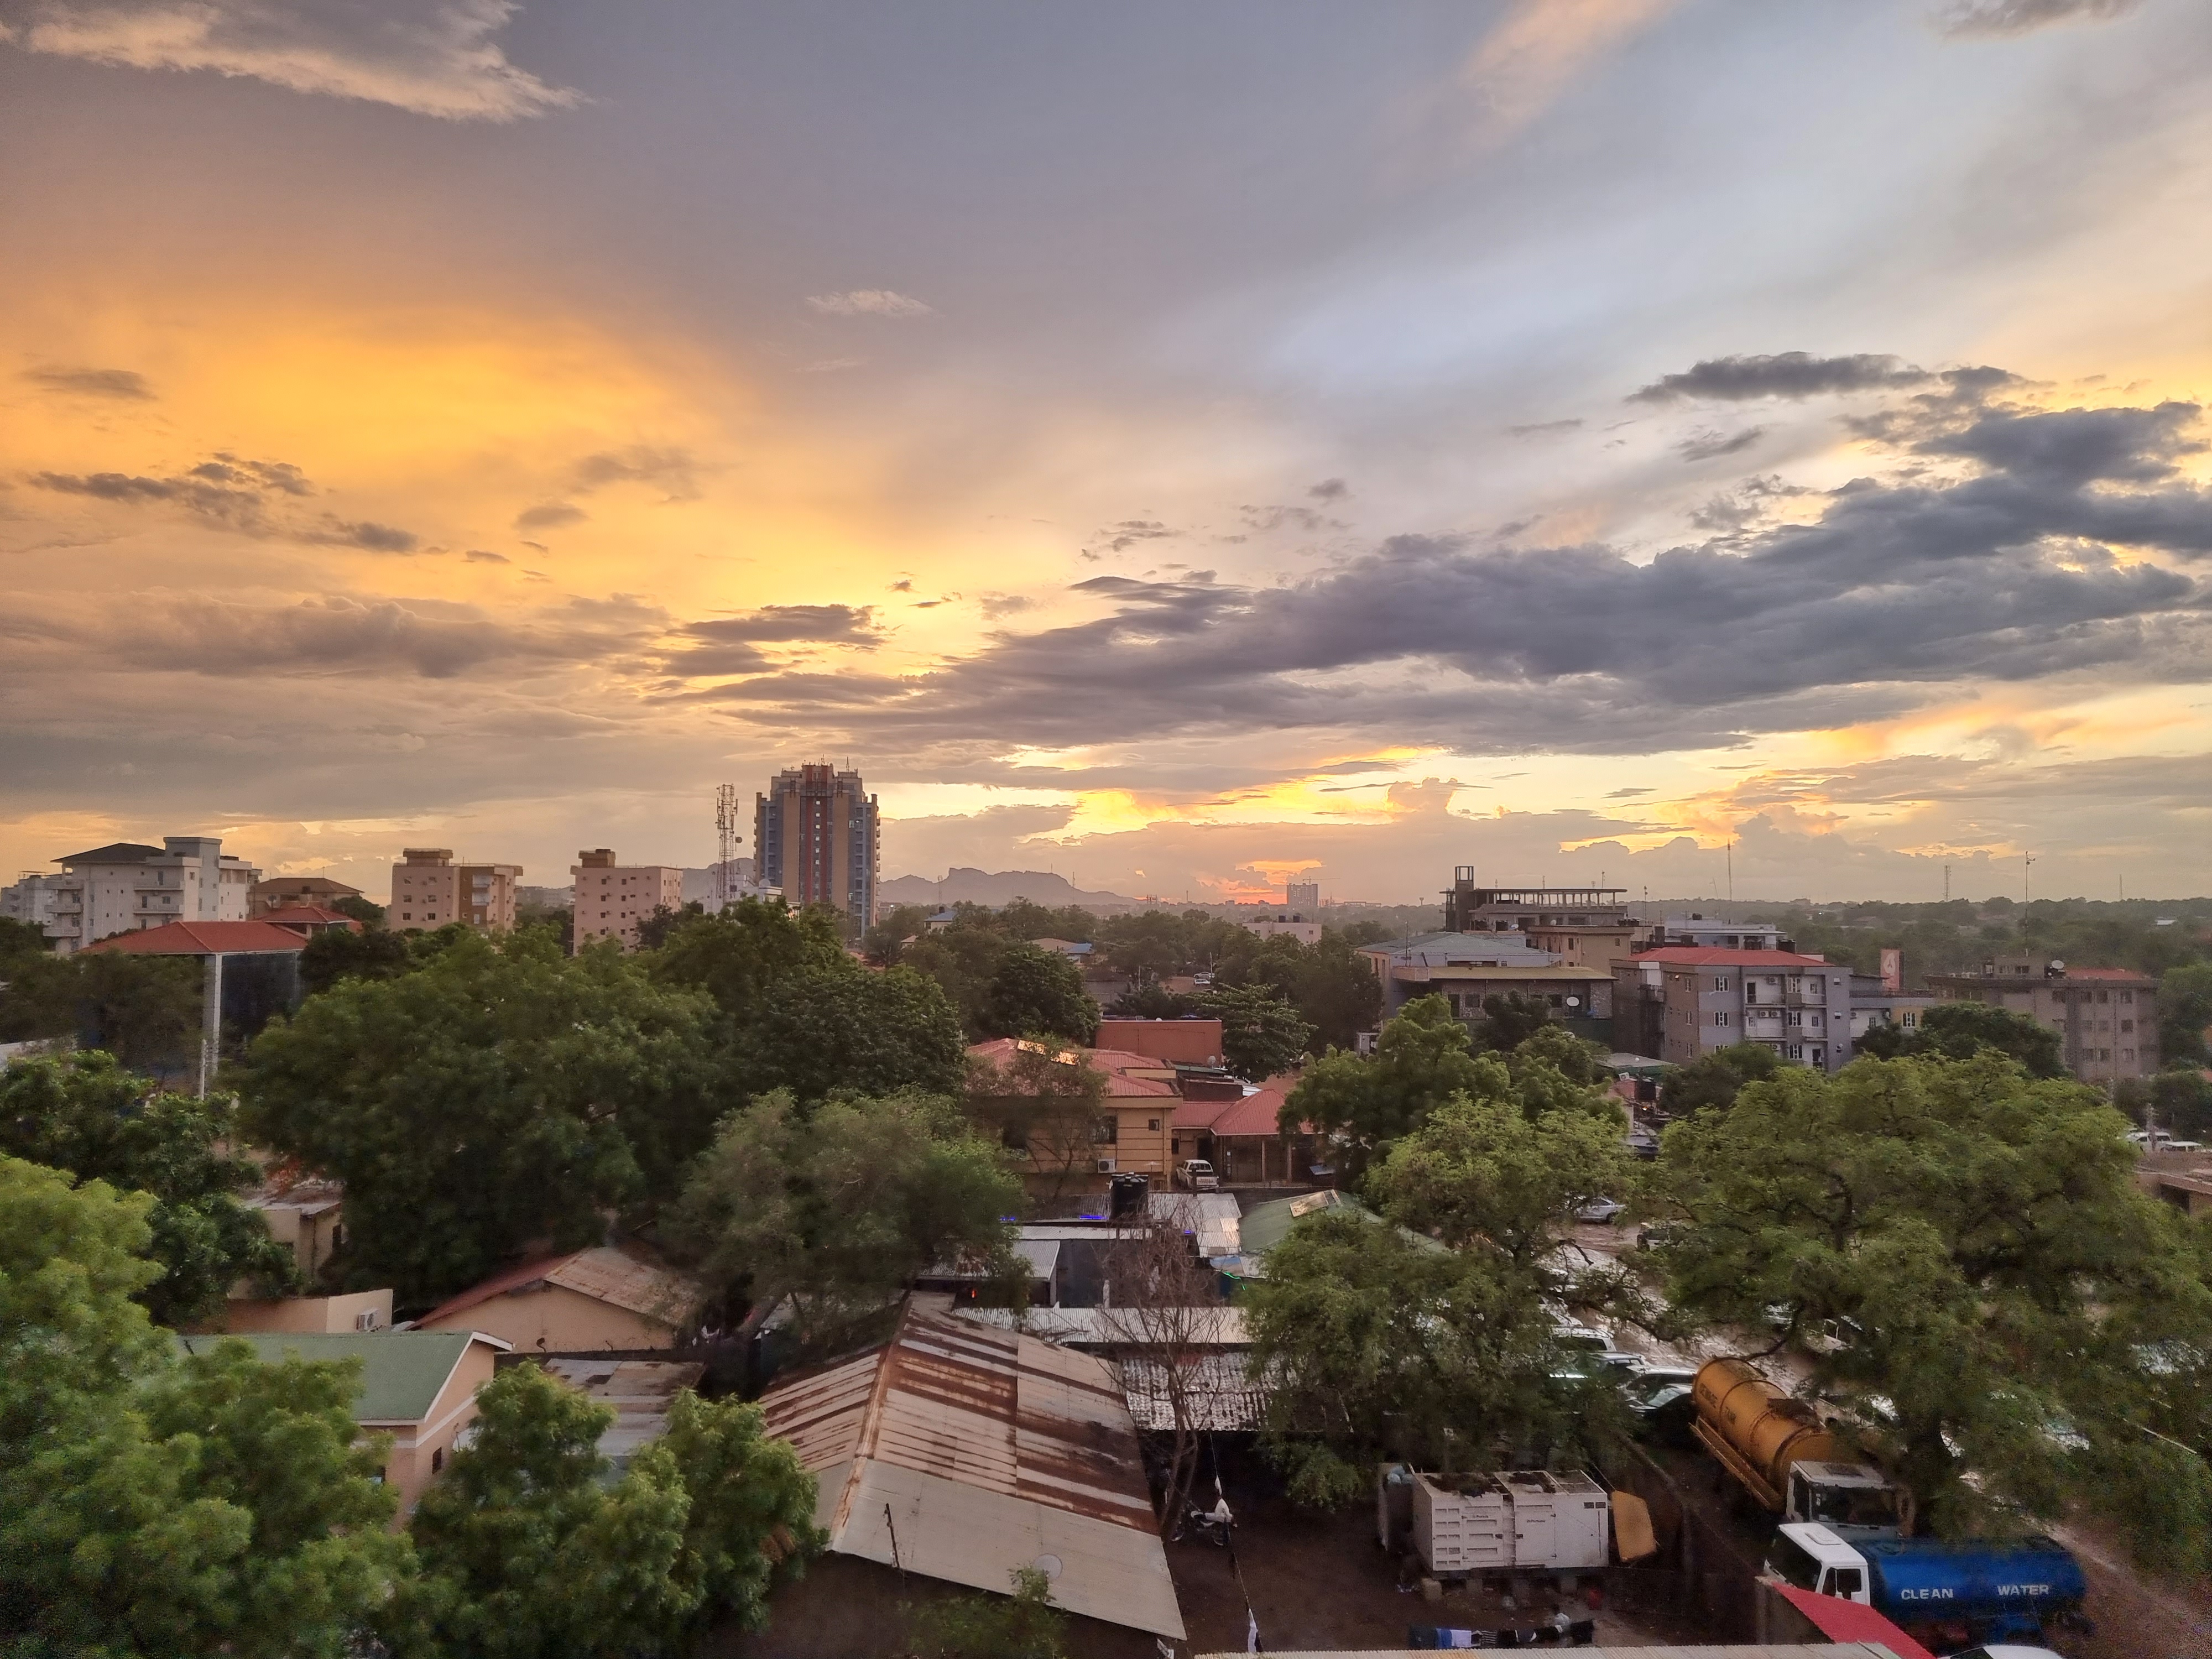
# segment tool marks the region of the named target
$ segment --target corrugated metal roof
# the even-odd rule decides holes
[[[416,1322],[427,1327],[501,1295],[544,1283],[552,1284],[675,1328],[682,1326],[704,1301],[704,1288],[689,1277],[619,1249],[603,1245],[563,1255],[542,1257],[501,1270],[454,1296]]]
[[[1249,1375],[1247,1354],[1238,1352],[1206,1353],[1194,1358],[1186,1371],[1186,1412],[1194,1428],[1209,1431],[1231,1432],[1256,1431],[1264,1425],[1268,1394],[1267,1385]],[[1150,1431],[1168,1432],[1175,1427],[1166,1366],[1158,1359],[1123,1358],[1115,1362],[1131,1416],[1139,1427]]]
[[[1184,1631],[1154,1519],[1133,1425],[1115,1379],[1103,1361],[1029,1337],[909,1305],[893,1340],[867,1353],[779,1382],[762,1399],[770,1432],[791,1439],[821,1482],[817,1517],[831,1535],[830,1549],[997,1593],[1009,1593],[1011,1571],[1051,1555],[1061,1564],[1053,1580],[1054,1600],[1071,1612],[1182,1639]]]
[[[1140,1345],[1149,1340],[1141,1314],[1125,1308],[1033,1308],[1024,1310],[1021,1328],[1025,1334],[1067,1346],[1106,1348]],[[1231,1304],[1194,1309],[1182,1338],[1194,1346],[1233,1347],[1249,1346],[1250,1340],[1245,1310]],[[953,1317],[1009,1331],[1015,1325],[1012,1311],[1000,1308],[964,1307],[953,1310]]]
[[[1153,1218],[1194,1235],[1200,1257],[1210,1260],[1217,1256],[1237,1254],[1241,1248],[1241,1208],[1234,1194],[1224,1193],[1189,1193],[1170,1192],[1148,1194],[1148,1212]]]
[[[544,1368],[602,1405],[614,1407],[617,1419],[602,1433],[598,1443],[599,1452],[623,1468],[635,1451],[665,1432],[669,1411],[680,1391],[695,1387],[706,1369],[702,1363],[688,1362],[553,1358],[544,1361]]]

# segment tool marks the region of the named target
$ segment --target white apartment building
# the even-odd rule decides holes
[[[161,848],[121,842],[58,859],[64,873],[51,878],[46,931],[58,953],[68,954],[104,938],[182,921],[240,921],[250,919],[252,890],[261,872],[241,858],[222,854],[219,837],[167,836]]]
[[[45,931],[52,916],[54,901],[64,877],[32,871],[21,872],[18,881],[0,890],[0,915]]]
[[[579,864],[572,868],[574,914],[571,951],[579,951],[595,939],[611,938],[619,941],[625,951],[635,951],[640,944],[639,924],[659,908],[682,909],[685,871],[680,866],[621,866],[611,848],[579,850]]]

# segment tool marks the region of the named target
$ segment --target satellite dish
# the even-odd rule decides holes
[[[2066,964],[2063,961],[2057,959],[2052,959],[2049,964],[2051,970],[2061,972],[2064,971]]]
[[[1032,1564],[1035,1568],[1043,1573],[1048,1580],[1057,1578],[1063,1571],[1063,1563],[1059,1556],[1050,1553],[1045,1553],[1038,1556]]]
[[[1582,1001],[1581,998],[1570,996],[1565,1000],[1565,1006],[1571,1008],[1582,1006]]]

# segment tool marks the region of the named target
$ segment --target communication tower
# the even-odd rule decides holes
[[[738,792],[735,785],[726,783],[716,787],[717,859],[712,874],[711,890],[717,913],[726,908],[732,896],[733,861],[738,841]]]

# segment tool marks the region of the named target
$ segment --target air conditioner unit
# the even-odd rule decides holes
[[[1098,1158],[1096,1162],[1097,1171],[1102,1173],[1114,1173],[1117,1167],[1116,1159],[1113,1158]]]
[[[364,1310],[357,1315],[355,1321],[355,1328],[356,1331],[369,1332],[377,1329],[381,1322],[380,1314],[375,1309]]]

